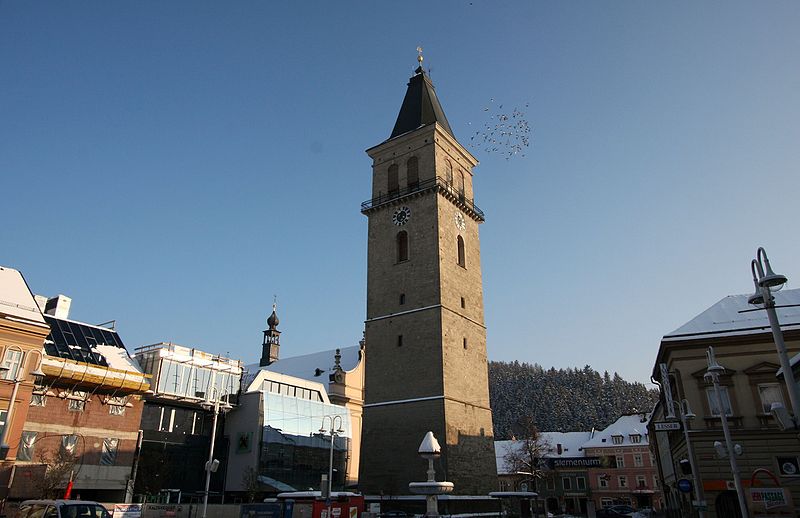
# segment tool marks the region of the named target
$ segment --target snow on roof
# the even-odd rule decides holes
[[[642,414],[623,415],[604,430],[595,432],[593,437],[581,446],[585,449],[589,448],[619,446],[633,445],[644,446],[648,445],[648,439],[646,431],[651,414],[647,413],[642,421]],[[612,440],[612,436],[622,436],[622,442],[614,444]],[[631,442],[631,435],[640,435],[640,442],[636,443]]]
[[[574,431],[576,432],[541,432],[542,441],[548,443],[550,451],[544,456],[547,458],[584,457],[583,444],[587,442],[591,437],[592,432]],[[505,458],[514,448],[521,447],[524,441],[522,440],[495,441],[496,464],[498,474],[509,474],[511,468],[507,464]],[[558,444],[562,446],[560,454],[558,451]]]
[[[756,307],[747,303],[748,295],[731,295],[724,298],[679,328],[664,336],[663,341],[671,341],[752,334],[769,332],[770,328],[766,312],[762,310],[753,311]],[[800,329],[800,307],[776,307],[778,318],[783,329]],[[800,304],[800,289],[786,289],[774,293],[776,306],[787,306]]]
[[[12,268],[4,267],[0,266],[0,312],[10,316],[34,322],[37,324],[46,325],[43,317],[25,280],[20,272]]]
[[[280,359],[268,366],[260,367],[258,363],[246,365],[245,370],[252,376],[260,370],[267,370],[307,380],[318,382],[327,382],[327,375],[332,372],[335,362],[336,348],[311,354]],[[355,346],[340,348],[341,359],[340,364],[343,371],[351,371],[358,365],[360,358],[360,346]]]
[[[143,375],[143,372],[136,361],[130,357],[126,350],[126,349],[116,346],[102,344],[94,345],[94,349],[104,357],[110,368],[126,371],[134,371]]]
[[[572,457],[583,457],[585,454],[582,448],[584,443],[588,441],[591,437],[591,432],[542,432],[543,439],[550,443],[551,451],[547,456],[549,458]],[[558,447],[559,443],[561,446],[561,453],[559,453]]]

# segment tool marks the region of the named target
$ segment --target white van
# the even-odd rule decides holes
[[[17,515],[18,518],[111,518],[110,514],[105,507],[98,503],[90,501],[72,500],[26,500],[20,506]]]

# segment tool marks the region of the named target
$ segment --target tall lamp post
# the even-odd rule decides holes
[[[686,441],[687,454],[692,473],[696,499],[702,505],[704,498],[704,491],[702,486],[699,472],[697,468],[692,445],[690,441],[688,425],[688,421],[694,419],[696,415],[692,413],[687,400],[683,399],[681,402],[672,400],[672,404],[678,409],[678,414],[680,418],[684,433],[685,443]],[[704,518],[704,511],[697,507],[698,518]]]
[[[208,460],[205,465],[206,476],[205,481],[205,488],[203,502],[203,509],[202,518],[206,518],[207,512],[208,501],[211,473],[216,470],[217,466],[213,458],[215,446],[215,442],[218,418],[220,410],[226,411],[233,407],[227,401],[222,403],[221,398],[229,394],[224,394],[220,395],[216,386],[213,386],[211,392],[213,403],[207,401],[201,404],[205,409],[213,409],[213,421],[210,447]]]
[[[330,501],[331,503],[332,487],[333,459],[333,454],[335,437],[346,432],[343,428],[343,420],[341,415],[324,415],[322,421],[322,425],[319,431],[323,435],[327,432],[330,436],[330,449],[329,460],[328,483],[327,491],[328,495],[327,500],[327,516],[330,518],[331,514]],[[330,420],[330,428],[326,430],[325,426],[326,420]],[[339,425],[337,429],[336,427],[337,419]]]
[[[719,374],[726,369],[716,361],[714,353],[713,347],[708,347],[707,352],[708,369],[703,378],[711,381],[714,388],[717,405],[719,412],[731,470],[733,476],[742,518],[749,518],[747,505],[740,475],[736,459],[736,453],[731,436],[727,418],[727,410],[723,400],[719,382]]]
[[[775,308],[775,300],[771,293],[771,289],[779,290],[788,280],[786,276],[774,273],[769,262],[766,252],[763,247],[759,247],[756,254],[756,259],[751,260],[751,270],[755,287],[755,293],[747,299],[750,305],[762,306],[766,311],[781,365],[784,378],[793,412],[791,428],[798,428],[800,424],[800,391],[794,377]]]

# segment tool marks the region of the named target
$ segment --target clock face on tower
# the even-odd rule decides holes
[[[407,207],[398,208],[394,213],[392,217],[392,222],[396,225],[401,226],[407,223],[411,216],[411,210]]]
[[[464,231],[466,226],[465,219],[462,213],[460,212],[456,212],[454,218],[455,224],[457,228],[461,231]]]

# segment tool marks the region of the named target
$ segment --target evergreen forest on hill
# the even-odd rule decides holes
[[[657,398],[657,389],[647,389],[642,383],[625,381],[615,372],[612,376],[606,371],[602,375],[587,365],[581,369],[575,368],[546,370],[538,364],[497,362],[491,361],[488,366],[490,399],[493,416],[494,436],[496,440],[510,439],[512,435],[524,435],[519,425],[527,418],[531,418],[540,431],[588,431],[594,428],[600,430],[611,424],[623,414],[640,411],[651,412]]]

